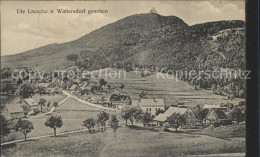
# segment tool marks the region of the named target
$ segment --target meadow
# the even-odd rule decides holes
[[[221,139],[202,135],[191,135],[183,133],[171,133],[155,132],[147,130],[137,129],[131,129],[127,127],[119,127],[116,133],[116,137],[114,137],[112,129],[108,129],[106,132],[99,132],[92,134],[85,132],[76,133],[54,137],[50,137],[34,140],[22,142],[5,146],[2,147],[2,156],[24,156],[28,157],[36,155],[41,157],[58,156],[87,156],[91,157],[98,156],[171,156],[183,156],[192,155],[209,154],[245,152],[245,142],[228,140]]]
[[[164,98],[166,105],[178,104],[178,102],[182,102],[186,105],[191,106],[189,105],[208,104],[218,104],[230,102],[236,105],[240,101],[244,99],[237,98],[230,100],[223,96],[213,94],[211,90],[199,89],[201,90],[195,90],[194,87],[187,83],[180,80],[176,80],[175,76],[164,74],[153,74],[142,78],[140,72],[132,72],[134,71],[126,72],[127,71],[122,72],[122,70],[114,69],[117,75],[112,75],[112,78],[109,74],[114,70],[109,68],[102,71],[101,76],[105,78],[108,82],[118,87],[120,84],[124,84],[124,88],[122,92],[129,95],[134,99],[139,99],[139,95],[143,90],[147,93],[146,97],[151,98]],[[122,91],[119,89],[111,92],[118,92]],[[97,75],[101,75],[97,71]]]
[[[70,98],[64,102],[61,106],[57,107],[53,113],[39,117],[35,118],[26,118],[34,124],[34,129],[28,134],[27,138],[46,135],[52,135],[53,133],[53,129],[49,128],[44,125],[47,119],[48,118],[53,115],[56,116],[60,116],[62,117],[63,125],[62,127],[57,129],[57,133],[61,133],[83,129],[87,128],[82,125],[84,120],[91,118],[97,119],[97,114],[102,110],[98,108],[87,105],[79,102],[71,98]],[[12,130],[10,134],[2,140],[5,142],[15,140],[22,139],[25,137],[22,133]],[[118,112],[112,111],[105,111],[111,114],[118,114]],[[122,124],[124,120],[120,120],[120,124]]]

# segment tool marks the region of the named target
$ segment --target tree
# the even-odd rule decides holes
[[[197,115],[198,120],[203,121],[201,120],[205,119],[209,111],[209,110],[205,108],[206,109],[199,109]]]
[[[69,56],[68,54],[66,58],[69,60],[74,61],[75,61],[79,58],[78,55],[74,54],[69,54]]]
[[[56,136],[56,129],[61,127],[63,125],[62,118],[59,116],[51,116],[50,119],[49,117],[45,123],[45,126],[48,127],[52,128],[54,131],[54,136]]]
[[[119,89],[120,87],[122,93],[122,88],[123,90],[125,86],[123,85],[125,84],[120,84]]]
[[[58,102],[54,102],[53,105],[54,107],[58,107]]]
[[[106,79],[102,78],[99,80],[99,83],[101,86],[105,86],[107,83],[108,82],[104,80]]]
[[[243,121],[245,120],[245,118],[244,114],[242,114],[241,110],[237,107],[236,106],[230,114],[231,119],[237,121],[238,124]]]
[[[107,86],[109,90],[111,89],[111,85],[109,83]]]
[[[42,111],[42,106],[45,106],[45,104],[47,101],[45,99],[41,98],[40,99],[38,103],[39,106],[40,104],[41,109],[41,113]]]
[[[0,131],[1,129],[1,138],[2,138],[6,136],[10,133],[10,129],[8,128],[8,124],[4,116],[2,114],[1,117],[1,122],[0,120],[1,125],[0,126],[1,126]]]
[[[24,82],[22,80],[20,77],[17,82],[17,87]]]
[[[5,67],[0,70],[1,78],[4,79],[10,77],[11,77],[12,73],[12,69],[8,67]]]
[[[139,116],[140,118],[141,116],[141,120],[144,126],[144,127],[148,125],[149,127],[149,123],[152,122],[153,118],[151,114],[147,112],[144,113]]]
[[[179,115],[178,118],[178,120],[180,124],[181,128],[183,128],[183,127],[186,123],[186,117],[185,119],[184,115]]]
[[[98,117],[96,121],[97,126],[98,124],[98,132],[99,130],[100,125],[102,128],[103,124],[103,118],[101,116],[103,115],[99,114],[97,115]],[[103,127],[102,130],[103,132]]]
[[[133,126],[135,118],[136,120],[142,113],[142,109],[140,107],[132,106],[130,108],[130,118],[129,119],[131,123],[132,128]]]
[[[177,131],[177,130],[181,125],[181,128],[184,124],[185,126],[186,121],[185,117],[182,115],[178,114],[174,114],[170,116],[167,121],[169,121],[170,126],[173,128],[175,128],[176,133]]]
[[[24,134],[25,140],[27,139],[27,134],[31,132],[34,128],[33,123],[28,120],[23,120],[19,119],[15,126],[15,130],[16,132],[18,131]]]
[[[39,86],[38,89],[38,93],[42,96],[45,92],[45,88],[41,86]]]
[[[113,128],[114,132],[114,137],[116,137],[116,130],[118,129],[119,125],[118,124],[119,120],[117,119],[116,115],[112,115],[109,122],[111,127]]]
[[[127,127],[127,120],[130,120],[132,126],[133,126],[134,120],[137,119],[138,116],[142,114],[142,111],[140,107],[130,106],[124,106],[121,110],[121,116],[126,122],[125,126],[126,125]]]
[[[96,124],[96,123],[95,119],[91,118],[86,119],[88,120],[83,121],[83,126],[87,127],[89,131],[90,134],[91,132],[91,127],[93,132],[94,132],[94,127]]]
[[[106,130],[106,121],[109,120],[109,114],[107,112],[103,111],[101,112],[100,112],[98,116],[98,120],[102,127],[104,127],[104,130]]]
[[[27,116],[30,109],[28,105],[23,105],[21,106],[23,109],[24,117],[26,117]]]
[[[26,99],[32,97],[33,93],[34,95],[34,90],[32,86],[29,84],[21,84],[23,85],[19,86],[18,91],[19,95],[22,99]]]
[[[127,122],[129,118],[130,120],[131,114],[128,106],[124,106],[121,110],[121,117],[125,120],[125,124],[127,127]]]
[[[49,109],[51,102],[49,101],[47,101],[47,111],[49,111]]]
[[[156,112],[156,116],[160,114],[166,112],[164,110],[160,109],[159,108]]]
[[[139,95],[140,99],[142,99],[146,96],[146,92],[144,91],[142,91]]]

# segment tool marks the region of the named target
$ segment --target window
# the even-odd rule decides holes
[[[151,111],[151,107],[149,110]]]
[[[148,108],[145,110],[148,111]]]
[[[155,108],[155,111],[157,111],[157,108]]]

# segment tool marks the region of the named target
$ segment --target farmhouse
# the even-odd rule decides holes
[[[193,128],[202,127],[202,125],[197,118],[197,111],[193,108],[189,107],[184,114],[184,116],[186,120],[185,128]]]
[[[120,106],[125,105],[130,105],[132,104],[132,100],[130,96],[126,95],[116,94],[112,94],[109,99],[110,102],[112,106],[118,106],[116,107]]]
[[[173,107],[169,107],[165,112],[164,114],[168,116],[170,116],[174,114],[178,114],[183,115],[187,110],[187,108]]]
[[[165,104],[164,99],[141,99],[139,105],[140,103],[140,106],[144,112],[147,112],[151,114],[152,115],[156,115],[156,112],[159,110],[164,110],[165,108]]]
[[[169,117],[169,116],[164,114],[160,114],[156,116],[153,120],[153,121],[157,122],[157,125],[163,126],[163,124]]]
[[[161,126],[164,124],[171,115],[176,114],[184,115],[187,110],[187,108],[174,107],[170,107],[164,112],[166,113],[160,114],[153,119],[153,120],[157,122],[157,126],[159,124]]]
[[[28,106],[28,107],[30,111],[28,113],[29,115],[33,113],[34,111],[33,110],[38,108],[38,104],[33,100],[35,99],[29,98],[27,99],[23,99],[21,103],[21,106],[25,106],[24,105]]]
[[[76,91],[80,89],[78,85],[77,84],[73,84],[69,89],[71,91]]]
[[[231,123],[230,120],[228,120],[223,110],[224,109],[218,109],[214,108],[216,109],[211,109],[207,115],[205,119],[205,122],[206,126],[215,125],[223,125]]]
[[[18,119],[24,117],[23,109],[19,104],[12,103],[5,105],[5,106],[1,114],[7,119],[5,120],[11,120]]]

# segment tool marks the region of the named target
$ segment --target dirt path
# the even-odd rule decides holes
[[[96,104],[91,103],[81,99],[76,96],[75,96],[64,90],[63,91],[62,90],[63,94],[80,102],[88,105],[103,109],[108,110],[116,111],[117,109],[110,108],[101,106]]]
[[[55,108],[57,107],[52,107],[49,112],[47,112],[43,114],[35,116],[29,116],[28,119],[32,119],[44,116],[50,114],[55,111]],[[67,97],[58,103],[58,106],[62,105],[64,102],[70,98],[68,95]]]

